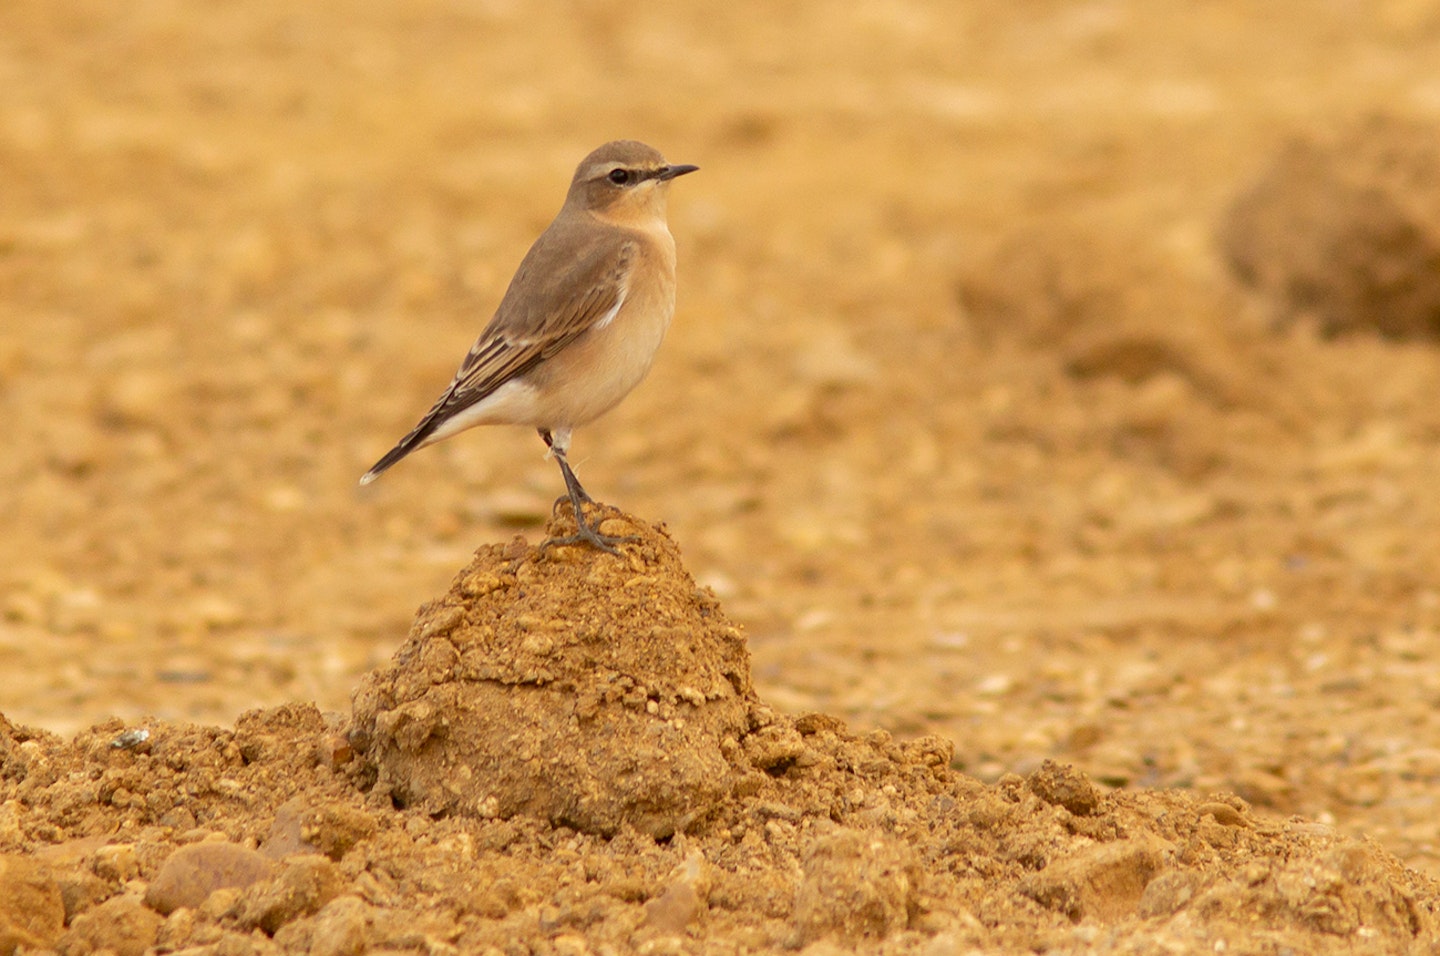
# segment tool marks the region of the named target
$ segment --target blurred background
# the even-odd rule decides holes
[[[484,543],[539,535],[560,478],[528,430],[477,430],[413,456],[362,495],[355,479],[426,410],[493,309],[522,254],[556,211],[576,161],[603,140],[638,137],[703,170],[671,191],[680,276],[678,316],[650,379],[607,419],[578,432],[571,459],[596,497],[669,527],[697,578],[748,631],[760,693],[784,711],[830,711],[859,729],[952,736],[959,768],[988,780],[1056,757],[1109,785],[1232,790],[1271,813],[1302,813],[1374,836],[1412,865],[1436,872],[1440,770],[1440,368],[1429,288],[1439,271],[1440,199],[1433,160],[1440,103],[1440,2],[1421,0],[1244,3],[1112,2],[609,3],[321,0],[306,4],[6,0],[0,27],[0,714],[67,735],[113,714],[229,724],[244,710],[300,699],[343,711],[359,675],[391,655],[413,616]]]

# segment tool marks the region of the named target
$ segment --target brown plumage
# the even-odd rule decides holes
[[[360,479],[365,485],[412,451],[481,424],[515,424],[535,426],[559,462],[580,530],[575,538],[613,552],[615,541],[599,534],[584,518],[582,504],[593,503],[574,476],[566,457],[571,431],[612,409],[645,376],[674,313],[675,249],[665,218],[669,182],[697,167],[668,164],[656,149],[635,141],[615,141],[596,149],[579,164],[560,212],[523,259],[494,316],[470,350],[450,385],[415,427]]]

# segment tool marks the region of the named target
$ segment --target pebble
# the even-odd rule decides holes
[[[811,842],[804,854],[804,877],[796,894],[792,920],[793,937],[788,942],[797,948],[833,935],[849,941],[881,939],[904,928],[915,904],[921,865],[912,847],[877,833],[840,828]]]
[[[146,370],[120,371],[113,377],[101,396],[103,411],[107,418],[123,425],[158,426],[166,422],[173,409],[175,394],[175,382],[171,375]]]
[[[691,852],[670,876],[668,885],[664,891],[645,905],[645,923],[662,933],[680,936],[705,906],[711,882],[709,865],[699,850]]]
[[[62,932],[65,915],[60,889],[44,867],[26,858],[10,855],[0,855],[0,956],[8,956],[20,948],[41,950],[51,948]]]
[[[316,916],[309,952],[311,956],[353,956],[363,951],[366,946],[370,919],[368,906],[361,900],[353,896],[341,896],[326,904]]]
[[[315,853],[319,848],[305,836],[305,817],[310,808],[308,802],[298,797],[283,803],[277,810],[268,835],[260,848],[260,852],[269,859],[278,860],[293,854]]]
[[[285,862],[280,873],[273,881],[255,886],[244,895],[239,921],[242,926],[257,927],[272,935],[281,927],[295,919],[315,913],[338,896],[343,880],[341,873],[328,858],[318,854],[294,856]]]
[[[1052,862],[1042,870],[1021,882],[1020,893],[1053,910],[1064,914],[1075,922],[1091,917],[1105,923],[1135,915],[1148,884],[1165,869],[1168,844],[1154,835],[1146,834],[1139,837],[1089,846],[1069,856]]]
[[[101,847],[95,851],[94,862],[94,871],[97,876],[114,882],[123,883],[140,875],[135,849],[132,844],[115,844]]]
[[[692,887],[682,883],[669,886],[662,895],[647,902],[645,906],[645,923],[663,933],[673,935],[682,934],[699,907],[699,900]]]
[[[141,956],[156,943],[163,919],[159,914],[145,907],[139,899],[133,896],[119,896],[111,899],[75,917],[67,937],[83,942],[96,951],[105,950],[120,956]],[[75,951],[75,946],[65,946],[66,951]]]
[[[1102,795],[1097,787],[1082,773],[1071,766],[1058,764],[1048,759],[1029,777],[1027,783],[1032,792],[1049,804],[1061,806],[1071,813],[1080,816],[1094,814],[1100,806]]]
[[[333,860],[339,861],[356,843],[373,835],[376,829],[375,821],[364,812],[341,803],[314,805],[303,798],[296,797],[278,807],[269,834],[259,850],[268,858],[277,860],[296,854],[323,854]]]
[[[257,852],[232,843],[220,842],[204,842],[181,847],[168,857],[147,890],[144,903],[164,916],[181,907],[197,908],[215,891],[228,888],[242,889],[270,877],[273,864]]]

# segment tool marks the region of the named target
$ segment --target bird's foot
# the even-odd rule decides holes
[[[540,543],[536,556],[542,556],[548,548],[556,546],[568,546],[587,544],[597,549],[616,556],[622,555],[616,545],[636,542],[641,540],[639,536],[631,535],[610,535],[601,533],[598,528],[599,520],[592,523],[586,520],[583,505],[577,502],[572,502],[577,531],[567,535],[549,537]],[[591,504],[595,511],[614,510],[596,503],[586,497],[585,503]],[[557,501],[555,507],[559,507],[561,501]],[[562,501],[570,501],[566,496]]]

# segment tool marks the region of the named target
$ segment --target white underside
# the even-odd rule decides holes
[[[530,425],[537,428],[546,426],[541,419],[538,390],[524,380],[513,379],[506,382],[485,398],[440,424],[419,447],[426,447],[475,426],[499,424]]]
[[[549,431],[562,455],[572,428],[588,423],[611,409],[646,376],[674,312],[673,284],[657,281],[626,288],[618,301],[587,330],[558,353],[549,357],[520,376],[505,382],[482,400],[442,422],[418,447],[429,446],[475,426],[504,424],[519,425]]]

